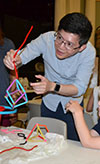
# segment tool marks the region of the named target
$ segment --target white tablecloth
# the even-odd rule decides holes
[[[100,150],[91,149],[85,148],[79,143],[81,142],[70,141],[72,140],[66,140],[64,143],[63,140],[58,137],[60,139],[56,140],[54,137],[53,139],[50,143],[49,141],[50,147],[48,145],[46,148],[46,143],[40,143],[40,147],[39,145],[38,148],[33,149],[32,151],[28,152],[21,150],[15,149],[17,150],[11,150],[11,151],[0,154],[0,164],[100,164]],[[11,143],[10,141],[6,144],[7,143],[1,144],[0,142],[0,151],[8,148],[8,144],[10,148],[13,145],[15,145],[23,141],[23,139],[19,138],[21,139],[14,137],[17,136],[13,134],[11,135],[9,134],[14,142]],[[27,148],[28,150],[28,148],[33,146],[33,143],[24,146]],[[3,134],[0,130],[0,133],[3,137]],[[26,133],[25,131],[22,132],[24,132]],[[28,133],[29,133],[28,131],[27,132]],[[57,144],[58,142],[58,145]],[[57,148],[58,147],[58,150]]]
[[[31,151],[28,151],[17,149],[10,150],[2,153],[1,155],[0,153],[0,163],[7,164],[27,164],[33,161],[41,159],[50,157],[51,156],[56,155],[63,149],[64,145],[64,138],[63,136],[51,133],[46,133],[45,139],[46,137],[47,141],[48,142],[41,141],[43,142],[39,142],[37,141],[41,139],[36,137],[34,140],[33,138],[33,142],[29,142],[29,141],[24,145],[20,145],[20,143],[24,143],[25,141],[26,140],[22,138],[24,137],[20,137],[16,134],[19,133],[23,133],[27,136],[28,136],[30,132],[29,130],[21,129],[15,127],[11,127],[9,128],[4,128],[0,129],[0,152],[2,152],[4,150],[14,147],[14,146],[19,147],[19,146],[24,148],[27,149],[31,149],[33,146],[37,145],[39,146],[35,148]],[[34,132],[36,133],[32,133],[32,135],[36,135],[38,133]],[[30,137],[32,137],[31,135]]]

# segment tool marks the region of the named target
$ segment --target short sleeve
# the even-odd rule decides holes
[[[100,119],[99,119],[97,124],[91,129],[95,130],[100,136]]]

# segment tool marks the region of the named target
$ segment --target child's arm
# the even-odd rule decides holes
[[[73,101],[71,100],[70,102],[66,104],[66,110],[72,112],[74,119],[76,128],[81,142],[84,147],[93,148],[100,149],[100,138],[99,136],[95,136],[95,137],[91,135],[91,134],[88,128],[84,119],[83,110],[83,109],[79,104],[77,101]],[[94,134],[93,131],[95,130],[92,130],[93,135]]]

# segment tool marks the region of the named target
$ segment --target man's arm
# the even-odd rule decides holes
[[[40,79],[40,82],[32,83],[29,84],[33,87],[33,88],[36,94],[42,94],[47,93],[54,92],[56,85],[56,83],[54,82],[49,81],[48,79],[41,75],[36,75],[36,78]],[[72,96],[77,95],[78,91],[79,90],[75,87],[77,86],[71,85],[66,85],[60,84],[60,86],[59,91],[55,94],[58,94],[66,96]]]

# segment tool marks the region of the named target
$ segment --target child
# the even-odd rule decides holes
[[[75,123],[76,128],[81,142],[84,147],[91,148],[100,149],[100,119],[99,119],[97,124],[89,131],[89,130],[84,119],[83,110],[83,108],[79,105],[78,101],[76,101],[70,100],[66,105],[66,110],[72,112]],[[99,107],[98,106],[99,117],[100,115],[100,100],[98,103]]]

